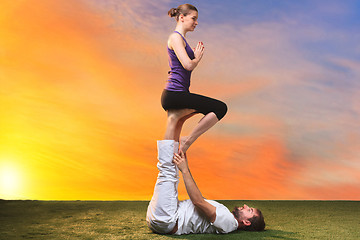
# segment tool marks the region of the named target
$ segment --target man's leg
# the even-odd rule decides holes
[[[177,189],[179,178],[178,170],[172,161],[174,153],[178,151],[179,143],[172,140],[162,140],[157,142],[158,148],[158,159],[159,161],[157,165],[159,172],[153,195],[148,207],[146,219],[149,227],[155,232],[164,234],[169,233],[173,230],[176,224],[178,216],[177,212],[178,206],[178,194]]]

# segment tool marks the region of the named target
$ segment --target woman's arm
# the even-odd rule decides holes
[[[188,166],[187,161],[186,155],[182,152],[180,152],[180,155],[175,153],[173,162],[177,165],[179,169],[182,173],[186,189],[190,199],[197,209],[205,215],[208,220],[212,223],[215,221],[216,217],[216,207],[215,207],[206,201],[203,197],[192,176]]]
[[[175,33],[174,33],[170,35],[168,43],[169,48],[174,50],[175,53],[179,60],[182,65],[186,70],[191,71],[197,66],[200,61],[202,57],[204,52],[204,48],[203,44],[199,42],[196,47],[194,52],[195,58],[191,60],[188,55],[185,49],[184,42],[182,38],[179,34]]]

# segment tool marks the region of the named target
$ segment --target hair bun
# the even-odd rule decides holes
[[[172,8],[168,11],[168,15],[171,17],[175,17],[177,15],[178,11],[176,8]]]

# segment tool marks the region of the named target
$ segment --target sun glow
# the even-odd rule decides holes
[[[12,164],[2,164],[0,167],[0,198],[5,199],[16,199],[20,198],[21,186],[22,181],[20,173],[18,169]]]

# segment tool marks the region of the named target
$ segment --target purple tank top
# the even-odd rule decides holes
[[[169,49],[169,47],[167,47],[168,54],[169,58],[169,65],[171,70],[167,73],[169,73],[168,81],[166,86],[165,89],[171,91],[185,91],[189,92],[190,83],[191,71],[186,70],[182,65],[175,53],[174,50]],[[186,44],[185,49],[190,59],[194,59],[194,53],[190,46],[189,45],[186,40],[179,32],[175,31],[177,33],[182,37]]]

